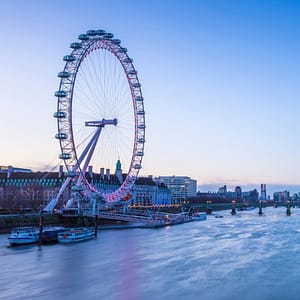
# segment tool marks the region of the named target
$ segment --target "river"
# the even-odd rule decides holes
[[[144,300],[152,299],[163,300],[189,300],[200,299],[204,300],[233,299],[253,300],[268,299],[273,300],[300,299],[299,273],[300,269],[300,208],[293,208],[291,217],[286,216],[284,208],[265,208],[263,216],[258,216],[257,210],[237,212],[233,217],[228,210],[210,215],[207,220],[156,229],[99,230],[97,238],[89,241],[68,245],[59,244],[39,246],[35,245],[8,247],[7,234],[0,235],[0,299],[48,299],[65,299]],[[224,218],[215,218],[216,214],[222,214]]]

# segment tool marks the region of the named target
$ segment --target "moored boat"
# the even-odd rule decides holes
[[[61,226],[55,226],[51,227],[45,227],[43,228],[42,237],[42,242],[45,243],[53,243],[58,242],[58,235],[61,231],[62,232],[66,231],[66,228]]]
[[[13,246],[19,245],[23,245],[37,243],[39,242],[39,227],[17,227],[13,229],[12,230],[9,237],[8,236],[9,244]],[[58,233],[66,230],[66,228],[65,227],[57,226],[48,226],[43,228],[42,233],[42,242],[45,243],[57,242],[57,237]]]
[[[197,221],[202,221],[207,219],[207,216],[205,212],[194,212],[196,213],[192,214],[192,220]]]
[[[15,227],[11,232],[9,238],[8,236],[9,244],[12,245],[23,245],[37,243],[39,240],[39,228],[37,227]]]
[[[59,243],[71,243],[83,241],[91,239],[95,237],[95,230],[90,228],[74,228],[72,229],[71,229],[58,233],[57,238]]]

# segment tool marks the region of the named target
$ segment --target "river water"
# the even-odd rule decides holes
[[[73,299],[135,300],[194,299],[212,300],[223,299],[263,299],[282,300],[300,299],[300,208],[292,209],[292,215],[287,218],[284,208],[266,208],[263,216],[258,216],[257,210],[238,212],[236,216],[231,216],[230,211],[219,212],[224,218],[215,218],[216,213],[208,217],[206,221],[193,222],[159,229],[143,229],[99,230],[97,238],[89,241],[68,245],[57,244],[40,246],[36,245],[13,247],[8,247],[7,234],[0,235],[0,299]]]

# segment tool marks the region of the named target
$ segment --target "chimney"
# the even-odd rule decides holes
[[[104,179],[104,168],[100,168],[100,177],[103,181]]]
[[[110,169],[106,169],[106,176],[109,181],[110,179]]]

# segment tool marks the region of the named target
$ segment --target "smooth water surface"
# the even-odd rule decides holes
[[[214,300],[221,299],[268,299],[273,300],[300,299],[300,208],[294,208],[290,217],[285,216],[285,208],[269,208],[264,210],[264,216],[258,216],[257,210],[238,212],[234,217],[227,211],[213,214],[205,221],[195,222],[157,229],[100,230],[96,239],[71,245],[56,244],[40,246],[36,245],[9,247],[7,239],[8,234],[0,235],[0,299],[84,299],[124,300],[173,299],[210,299]],[[215,214],[222,214],[224,218],[215,218]]]

